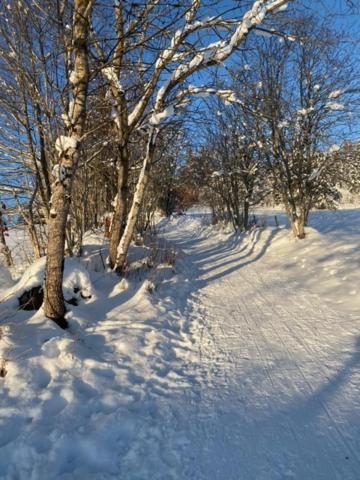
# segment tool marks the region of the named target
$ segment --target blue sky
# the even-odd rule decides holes
[[[289,6],[289,17],[292,16],[291,11],[292,9],[312,15],[316,15],[320,17],[334,22],[335,28],[346,32],[346,37],[339,47],[344,49],[344,54],[350,52],[353,57],[360,59],[360,0],[353,0],[354,4],[358,4],[357,9],[351,9],[347,0],[294,0]],[[211,84],[214,68],[192,79],[192,83],[198,83]],[[244,2],[244,0],[225,0],[225,4],[230,8],[237,6],[241,6],[243,11],[246,2],[249,5],[250,1]],[[203,108],[199,102],[195,101],[195,107]],[[222,6],[224,6],[224,2],[219,2]],[[355,130],[359,130],[357,124]]]
[[[333,24],[334,29],[344,33],[343,40],[339,46],[344,52],[344,57],[350,54],[352,58],[360,60],[360,0],[352,0],[359,5],[357,9],[351,8],[346,0],[293,0],[288,9],[283,15],[288,15],[290,20],[294,15],[294,9],[297,15],[303,14],[322,19],[328,23]],[[190,126],[191,131],[196,130],[200,135],[196,137],[201,144],[201,126],[207,109],[206,100],[202,99],[198,100],[194,98],[193,103],[194,110],[200,112],[200,118],[194,117],[194,124]],[[193,77],[190,81],[197,84],[203,84],[211,86],[214,80],[214,69],[208,69]],[[359,136],[360,126],[359,122],[355,120],[352,128],[352,132],[347,129],[339,131],[339,137],[345,136],[350,139],[357,139]],[[242,56],[246,64],[246,53],[229,58],[225,63],[228,67],[238,63]],[[230,8],[235,5],[246,6],[242,0],[227,0],[227,4]],[[221,68],[217,73],[224,81],[226,78],[225,71]],[[359,64],[358,72],[360,78],[360,62],[353,62]]]

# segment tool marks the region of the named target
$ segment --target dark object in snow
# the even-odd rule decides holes
[[[75,294],[79,293],[80,291],[80,294],[81,298],[86,299],[91,299],[92,296],[91,295],[87,295],[83,294],[82,289],[81,291],[80,287],[74,287],[74,289],[73,290]]]
[[[79,287],[75,287],[74,286],[73,291],[75,294],[79,294],[80,293],[81,298],[86,300],[91,298],[91,295],[87,295],[83,294],[81,288]],[[67,300],[65,298],[65,301],[66,303],[74,306],[78,306],[79,304],[79,297],[77,296],[78,297],[73,297]]]
[[[22,310],[39,310],[42,305],[44,296],[43,287],[41,286],[36,286],[25,292],[19,297],[19,308]]]
[[[183,210],[179,209],[175,209],[174,211],[174,215],[176,216],[180,216],[185,215],[185,212]]]
[[[66,302],[67,303],[74,306],[78,306],[78,299],[75,297],[70,298],[69,300],[65,300]]]
[[[63,317],[59,317],[61,318],[51,318],[51,320],[55,322],[59,327],[65,330],[66,329],[69,327],[68,321]]]
[[[3,363],[0,367],[0,378],[4,378],[7,374],[7,371],[5,366],[5,362],[3,362]]]
[[[24,310],[39,310],[43,304],[44,292],[42,286],[36,286],[27,291],[22,294],[18,300],[19,302],[19,309]],[[51,318],[60,328],[64,329],[68,329],[68,321],[64,318]]]

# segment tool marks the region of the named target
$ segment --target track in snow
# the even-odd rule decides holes
[[[233,242],[216,243],[214,239],[194,235],[195,218],[189,217],[182,219],[174,230],[169,229],[165,236],[185,251],[184,263],[193,287],[189,302],[192,306],[191,315],[194,323],[198,323],[197,341],[200,383],[196,407],[187,409],[191,450],[195,461],[189,467],[188,475],[197,479],[270,480],[277,479],[356,480],[360,478],[360,362],[359,321],[355,316],[343,315],[324,306],[320,298],[310,292],[276,287],[272,272],[268,270],[265,253],[275,232],[271,230],[258,231],[252,241],[244,245]]]
[[[359,315],[332,310],[315,292],[306,289],[306,279],[321,266],[321,280],[326,268],[339,270],[335,285],[342,289],[335,300],[346,301],[343,292],[347,285],[355,289],[358,276],[352,250],[356,251],[356,211],[345,223],[355,230],[344,240],[342,219],[329,245],[336,245],[336,252],[325,250],[326,259],[321,259],[322,239],[314,233],[300,253],[292,248],[279,252],[278,238],[285,233],[273,229],[255,230],[251,235],[222,237],[203,228],[201,215],[192,214],[164,223],[161,236],[179,250],[174,273],[170,266],[134,271],[124,291],[116,275],[90,272],[96,289],[96,298],[71,309],[71,330],[62,332],[39,313],[10,311],[9,332],[0,345],[10,359],[0,398],[0,479],[98,480],[360,480],[360,374]],[[351,305],[342,304],[341,308],[356,306],[355,296],[350,295]],[[293,280],[298,267],[304,275]],[[156,288],[147,288],[152,277]]]

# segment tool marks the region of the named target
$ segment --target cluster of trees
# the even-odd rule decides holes
[[[15,176],[10,189],[28,199],[22,213],[35,246],[37,241],[36,216],[45,219],[47,230],[44,312],[47,316],[66,327],[62,280],[65,245],[70,253],[81,246],[81,236],[109,207],[110,197],[113,205],[109,247],[109,266],[119,272],[124,268],[127,253],[154,165],[167,150],[167,142],[172,116],[186,108],[191,97],[202,93],[203,87],[194,87],[188,82],[197,72],[221,64],[240,47],[250,32],[272,15],[283,11],[290,2],[283,0],[259,0],[230,8],[227,2],[216,2],[208,5],[196,0],[180,3],[151,0],[141,3],[126,1],[67,0],[30,2],[19,0],[2,3],[0,13],[0,55],[1,81],[0,112],[3,129],[1,135],[3,153]],[[213,90],[212,94],[228,99],[232,92]],[[35,248],[38,256],[42,254],[40,245]]]
[[[211,197],[215,212],[229,215],[236,228],[248,228],[249,208],[271,192],[284,202],[296,236],[303,237],[308,211],[324,197],[332,197],[323,187],[334,152],[324,148],[344,117],[355,90],[347,81],[349,73],[331,53],[337,41],[313,22],[289,20],[291,0],[224,1],[206,2],[190,0],[184,2],[149,0],[140,3],[124,0],[37,0],[10,0],[0,5],[0,188],[16,205],[27,227],[36,258],[46,254],[44,309],[46,315],[65,327],[65,307],[62,289],[64,256],[80,253],[84,232],[110,218],[108,265],[120,274],[125,267],[128,249],[135,232],[146,229],[156,208],[169,215],[175,207],[185,208],[200,195]],[[207,110],[208,138],[199,152],[193,153],[184,125],[193,98],[205,97],[211,101]],[[235,59],[229,72],[232,81],[222,85],[206,72],[206,87],[201,84],[201,72],[223,70],[229,57]]]
[[[197,162],[193,162],[190,168],[198,170],[199,187],[212,207],[215,216],[232,222],[236,229],[247,229],[249,225],[249,209],[263,202],[280,203],[285,206],[290,224],[296,237],[304,238],[310,210],[314,208],[334,207],[340,198],[339,186],[354,191],[360,184],[358,148],[355,144],[343,142],[351,133],[354,122],[358,121],[359,91],[358,77],[353,62],[340,47],[340,37],[327,28],[308,17],[294,22],[290,41],[279,34],[270,34],[271,38],[257,41],[247,58],[247,63],[240,64],[230,72],[232,78],[231,89],[236,93],[237,101],[230,106],[225,106],[215,101],[211,105],[212,118],[208,128],[208,133]]]

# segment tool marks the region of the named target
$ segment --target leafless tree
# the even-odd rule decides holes
[[[338,40],[327,27],[318,26],[308,18],[297,23],[294,34],[281,43],[277,38],[264,42],[258,51],[257,74],[259,78],[258,102],[255,106],[259,120],[258,125],[258,135],[262,145],[262,151],[272,177],[274,189],[280,196],[285,206],[295,237],[305,238],[305,228],[310,210],[320,202],[324,204],[335,199],[336,192],[330,180],[333,166],[333,153],[340,148],[340,130],[345,135],[347,123],[356,110],[357,81],[351,63],[347,63],[342,52],[337,49]]]
[[[0,205],[0,250],[4,257],[6,266],[10,267],[13,265],[13,261],[12,257],[11,252],[6,242],[6,240],[5,236],[8,229],[7,227],[7,223],[5,219],[6,204],[2,203]]]
[[[66,131],[56,139],[55,146],[58,157],[58,163],[53,167],[52,174],[54,180],[52,184],[51,206],[48,224],[48,239],[45,276],[44,309],[46,316],[52,319],[62,327],[66,327],[64,298],[62,288],[64,261],[65,235],[67,219],[69,213],[73,183],[73,179],[79,163],[81,142],[84,132],[89,75],[88,50],[88,38],[93,4],[93,0],[75,0],[73,7],[72,34],[72,41],[67,47],[66,56],[72,64],[69,80],[71,85],[71,99],[68,105],[68,109],[63,114]]]
[[[164,6],[158,2],[147,2],[139,9],[127,4],[116,4],[114,25],[116,37],[115,48],[105,40],[95,39],[95,45],[104,64],[102,71],[109,84],[109,91],[113,101],[113,120],[116,127],[119,150],[118,165],[118,188],[110,242],[110,265],[120,272],[123,267],[147,184],[155,150],[156,137],[160,126],[188,101],[189,97],[206,93],[218,94],[225,99],[231,99],[231,92],[227,91],[216,92],[183,84],[196,73],[222,63],[242,44],[249,34],[271,14],[284,10],[289,2],[281,0],[261,0],[251,3],[247,12],[234,10],[231,18],[224,16],[227,6],[220,3],[217,7],[215,16],[209,17],[209,6],[202,8],[201,1],[194,0],[182,8],[168,4],[164,13]],[[129,139],[135,130],[147,130],[147,146],[144,156],[143,165],[123,233],[121,231],[126,210]],[[128,78],[136,78],[137,89],[127,84]],[[209,39],[208,32],[213,32],[218,41],[214,42]],[[128,74],[125,80],[122,75],[123,71]],[[128,90],[135,92],[135,96],[128,94]],[[136,72],[129,75],[129,68]]]

